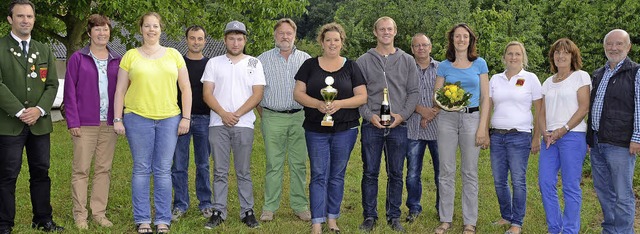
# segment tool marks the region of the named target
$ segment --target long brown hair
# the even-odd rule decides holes
[[[469,45],[467,49],[467,59],[470,61],[475,61],[478,57],[476,49],[476,44],[477,38],[475,34],[466,23],[461,23],[456,25],[447,33],[448,43],[446,53],[446,57],[450,62],[454,62],[456,57],[455,58],[456,51],[455,53],[454,38],[454,33],[457,28],[464,28],[469,34]]]

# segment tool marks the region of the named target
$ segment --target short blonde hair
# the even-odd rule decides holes
[[[394,26],[394,30],[397,31],[397,26],[396,22],[392,18],[387,16],[384,16],[379,18],[375,21],[373,29],[375,32],[377,29],[378,24],[383,21],[388,21],[392,22],[393,26]]]
[[[503,64],[507,65],[506,64],[506,62],[505,58],[508,48],[512,46],[517,46],[521,49],[523,56],[523,68],[527,68],[528,66],[528,58],[526,50],[523,44],[517,41],[510,41],[505,47],[503,53],[502,60]]]

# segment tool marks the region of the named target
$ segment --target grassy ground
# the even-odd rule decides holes
[[[286,171],[281,208],[277,211],[275,221],[261,224],[260,229],[248,229],[239,221],[239,206],[235,176],[233,170],[230,174],[229,216],[223,225],[214,230],[207,230],[202,227],[206,221],[199,213],[193,185],[194,172],[192,164],[190,172],[190,186],[191,206],[185,217],[172,225],[171,229],[172,233],[307,233],[311,230],[309,223],[300,221],[296,218],[288,204],[288,181]],[[52,147],[50,176],[52,180],[52,203],[54,220],[66,228],[66,233],[83,233],[75,228],[71,208],[70,184],[72,153],[72,143],[64,122],[59,122],[54,125],[54,131],[51,138]],[[115,225],[111,228],[101,228],[90,222],[90,229],[84,233],[134,233],[131,203],[131,186],[130,182],[132,162],[125,137],[120,137],[118,143],[112,171],[111,189],[107,215]],[[345,193],[339,225],[343,233],[358,233],[358,227],[362,219],[360,184],[362,176],[362,162],[360,156],[360,144],[358,140],[348,166],[345,181]],[[507,227],[492,226],[492,222],[500,218],[490,167],[488,150],[482,150],[479,162],[479,219],[477,224],[479,233],[503,233]],[[546,223],[537,183],[538,158],[537,155],[530,157],[527,181],[528,189],[527,211],[523,231],[527,233],[546,233]],[[425,158],[423,173],[423,212],[416,222],[404,225],[409,233],[430,233],[439,223],[434,207],[435,189],[432,177],[432,163],[428,154]],[[582,233],[600,233],[601,214],[591,179],[587,176],[583,178]],[[31,206],[28,187],[28,169],[25,158],[17,187],[17,209],[15,233],[29,233],[33,232],[29,227],[31,216]],[[259,128],[256,128],[252,162],[252,174],[257,216],[262,212],[265,167],[264,146]],[[383,168],[380,177],[378,203],[379,222],[372,233],[388,233],[392,232],[385,223],[384,208],[386,174]],[[455,212],[452,233],[460,233],[462,229],[461,202],[460,194],[461,182],[458,174],[456,186]],[[636,168],[636,186],[640,173],[640,169]],[[403,220],[408,210],[403,205]],[[640,227],[636,217],[636,230]],[[640,188],[636,187],[636,194]]]

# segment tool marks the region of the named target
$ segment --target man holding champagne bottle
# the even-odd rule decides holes
[[[414,58],[400,49],[394,46],[394,38],[397,32],[397,26],[393,19],[385,16],[378,19],[374,25],[373,32],[377,39],[377,46],[358,58],[357,62],[363,73],[367,84],[368,99],[366,104],[360,107],[359,111],[363,118],[361,142],[362,147],[363,175],[361,186],[364,222],[360,225],[360,229],[367,232],[373,230],[378,217],[377,210],[378,175],[379,175],[382,154],[384,150],[388,176],[387,181],[386,216],[388,225],[395,231],[403,232],[404,230],[400,222],[403,184],[403,167],[408,142],[406,121],[414,111],[419,97],[417,72]]]

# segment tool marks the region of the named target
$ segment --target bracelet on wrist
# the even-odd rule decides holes
[[[181,118],[189,121],[191,121],[191,119],[187,117],[183,117]]]

